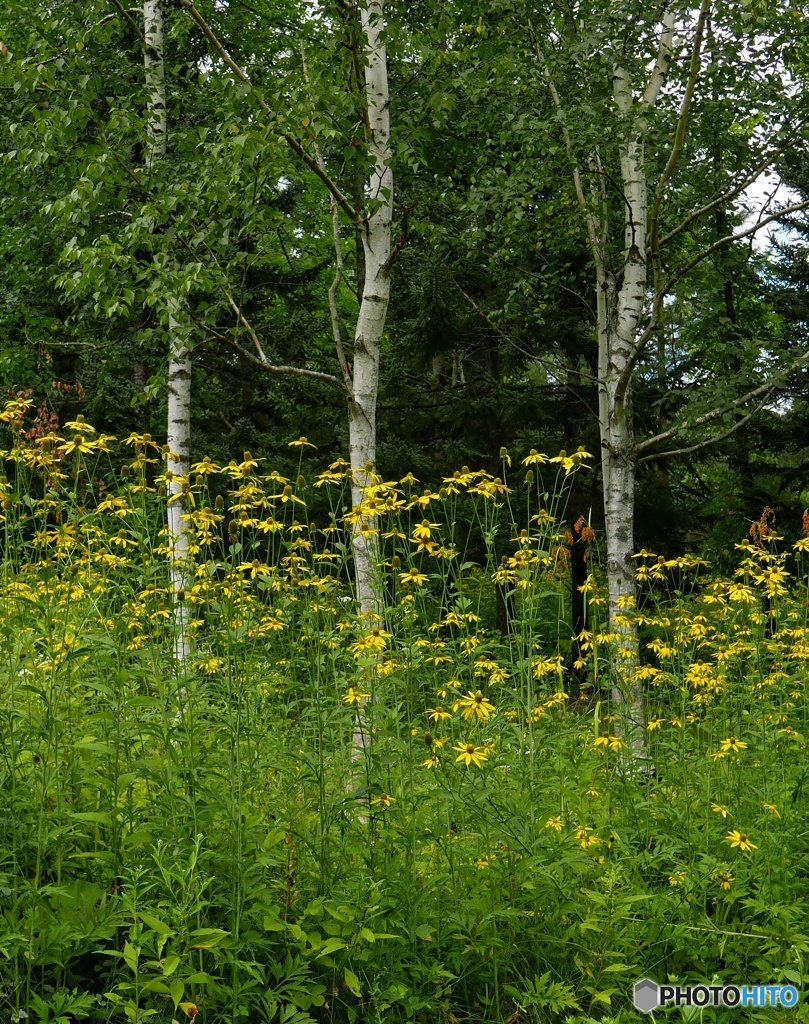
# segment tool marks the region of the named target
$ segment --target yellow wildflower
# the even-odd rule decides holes
[[[486,760],[488,756],[484,748],[479,747],[471,743],[454,745],[452,749],[460,753],[455,762],[464,762],[467,767],[472,763],[477,767],[482,767],[482,762]]]
[[[747,852],[757,848],[757,846],[751,842],[747,834],[737,830],[732,830],[724,837],[730,844],[732,848],[737,848],[742,852]]]

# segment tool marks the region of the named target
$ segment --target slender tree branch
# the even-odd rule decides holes
[[[674,31],[675,21],[675,13],[673,9],[666,12],[663,18],[663,25],[655,65],[639,106],[642,112],[652,108],[655,104],[666,78]]]
[[[352,383],[352,375],[345,356],[341,333],[340,316],[336,300],[337,291],[342,280],[344,267],[343,260],[338,207],[334,196],[332,196],[330,206],[333,242],[335,257],[335,273],[328,291],[328,301],[333,340],[338,361],[346,387],[353,390]],[[304,41],[300,40],[300,49],[304,78],[306,82],[312,120],[314,119],[314,104],[310,88],[310,83]],[[316,159],[320,167],[325,171],[325,163],[317,140],[313,133],[312,138]]]
[[[724,440],[733,434],[763,408],[764,403],[760,403],[748,414],[737,421],[727,430],[702,441],[686,447],[648,455],[638,460],[638,465],[670,457],[689,454]]]
[[[727,202],[738,195],[758,178],[780,156],[780,152],[774,152],[754,168],[747,177],[727,191],[723,192],[703,206],[689,213],[682,222],[662,237],[658,243],[661,248],[672,239],[687,229],[693,222],[718,206]]]
[[[654,294],[652,312],[649,323],[635,344],[616,388],[616,395],[623,397],[634,369],[653,336],[659,328],[663,309],[663,300],[677,282],[712,253],[729,244],[751,236],[767,224],[791,213],[809,208],[809,200],[782,210],[760,219],[748,228],[722,238],[714,242],[695,257],[672,274],[668,280],[657,287]]]
[[[587,231],[599,283],[604,280],[605,270],[604,252],[600,242],[598,226],[593,212],[584,193],[579,165],[575,157],[571,137],[563,117],[559,117],[567,154],[571,162],[574,186],[579,204],[585,217]],[[523,26],[528,35],[530,44],[546,82],[555,108],[559,114],[563,113],[562,102],[529,18],[527,26]]]
[[[673,426],[667,430],[636,444],[634,450],[635,455],[658,443],[669,439],[684,430],[696,428],[717,419],[736,408],[747,403],[768,395],[793,374],[809,362],[809,351],[794,361],[791,365],[776,375],[770,381],[755,388],[731,402],[725,405],[715,408],[691,421],[686,420]]]
[[[257,336],[249,323],[244,316],[240,307],[235,301],[229,289],[225,286],[224,290],[228,300],[229,304],[237,316],[237,322],[241,324],[248,333],[256,349],[259,359],[262,364],[268,363],[267,358],[259,341]]]
[[[809,200],[787,207],[764,218],[759,218],[754,224],[749,227],[719,239],[703,250],[699,254],[676,270],[668,279],[663,286],[660,299],[670,292],[674,285],[696,266],[713,253],[724,246],[748,237],[754,234],[769,223],[796,212],[809,208]]]
[[[111,0],[120,13],[126,20],[142,42],[145,42],[145,38],[143,32],[135,21],[131,16],[129,11],[125,9],[119,0]],[[138,13],[142,13],[142,10],[138,9]]]
[[[268,372],[277,375],[286,374],[306,377],[337,385],[343,391],[347,390],[344,382],[335,376],[327,373],[294,366],[272,364],[267,360],[262,351],[262,358],[256,355],[244,347],[231,337],[216,330],[205,323],[192,316],[191,320],[197,326],[213,337],[228,344],[251,362],[259,366]]]
[[[281,135],[296,155],[320,178],[339,205],[353,222],[359,226],[362,218],[336,184],[319,164],[317,160],[309,155],[294,136],[282,131]],[[239,80],[246,84],[252,84],[248,75],[229,54],[212,29],[190,0],[181,0],[189,15],[206,37],[219,56]],[[274,118],[274,114],[264,99],[254,91],[254,98],[263,111]]]
[[[712,0],[702,0],[697,22],[686,86],[678,117],[671,152],[655,189],[649,216],[650,232],[648,250],[652,264],[654,291],[650,322],[640,338],[636,341],[622,371],[616,387],[614,402],[618,403],[623,401],[637,363],[649,342],[660,326],[664,301],[662,264],[660,254],[659,228],[661,207],[668,183],[684,148],[685,134],[700,67],[700,60],[705,27]],[[661,37],[661,50],[653,77],[658,76],[660,80],[655,87],[654,96],[658,94],[665,74],[673,29],[673,19]],[[669,34],[664,50],[664,39],[667,29]]]

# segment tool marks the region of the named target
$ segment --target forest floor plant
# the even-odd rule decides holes
[[[766,513],[741,544],[737,576],[719,579],[700,558],[637,555],[640,608],[626,607],[642,630],[644,658],[636,670],[648,693],[647,743],[657,774],[640,779],[620,770],[623,751],[609,703],[611,660],[603,580],[592,553],[576,670],[590,681],[581,699],[571,699],[564,505],[572,479],[588,465],[588,453],[526,454],[516,475],[504,450],[502,478],[463,467],[432,491],[408,476],[369,484],[361,507],[351,507],[351,469],[342,461],[314,473],[305,437],[291,443],[301,455],[297,479],[285,478],[248,453],[224,467],[202,457],[178,488],[167,488],[166,453],[145,433],[117,443],[77,417],[59,434],[25,436],[29,402],[15,399],[0,414],[9,438],[2,479],[3,583],[0,599],[0,1020],[14,1022],[132,1021],[268,1024],[322,1022],[573,1022],[637,1020],[630,993],[636,979],[805,984],[809,973],[807,804],[807,537],[785,552]],[[180,596],[193,652],[183,667],[173,658],[176,626],[166,544],[167,502],[184,495],[193,585]],[[356,608],[351,587],[351,534],[378,528],[386,600],[374,624]],[[368,695],[361,803],[349,791],[354,706]],[[508,614],[508,630],[496,629],[497,590]]]

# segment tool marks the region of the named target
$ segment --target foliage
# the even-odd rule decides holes
[[[173,610],[168,596],[163,453],[147,435],[131,434],[122,445],[78,419],[63,433],[26,440],[31,401],[18,400],[0,414],[11,432],[3,484],[2,710],[0,988],[4,1020],[121,1021],[474,1021],[629,1020],[631,984],[639,977],[804,982],[806,977],[804,806],[806,630],[803,539],[789,559],[766,518],[742,545],[738,578],[717,578],[701,560],[641,555],[638,573],[646,657],[639,670],[650,692],[649,740],[658,775],[644,780],[626,774],[603,685],[610,663],[595,542],[586,583],[587,619],[579,640],[591,701],[573,702],[566,671],[567,544],[558,524],[572,479],[586,470],[587,454],[503,456],[503,478],[463,468],[426,491],[411,477],[371,484],[360,510],[346,505],[346,464],[316,473],[306,438],[291,443],[300,471],[290,480],[248,454],[224,467],[200,458],[186,484],[195,582],[189,594],[195,652],[186,666],[173,663]],[[387,603],[374,625],[354,612],[345,566],[346,530],[356,518],[382,534]],[[495,591],[500,586],[510,616],[505,634],[495,629]],[[352,758],[352,735],[359,721],[370,739],[361,762]]]

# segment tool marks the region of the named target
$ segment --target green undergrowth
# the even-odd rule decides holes
[[[411,479],[377,482],[352,510],[345,464],[285,480],[248,455],[224,468],[201,462],[183,482],[192,562],[188,591],[176,596],[169,587],[165,455],[144,435],[117,446],[80,422],[71,436],[25,440],[23,408],[5,410],[12,437],[2,491],[4,541],[0,636],[0,1021],[133,1021],[268,1024],[320,1022],[471,1022],[636,1021],[630,995],[636,979],[803,984],[807,976],[806,662],[809,652],[800,546],[788,559],[766,528],[742,545],[739,575],[723,580],[697,559],[639,556],[640,623],[650,772],[628,763],[609,705],[611,634],[605,624],[595,541],[590,553],[585,626],[571,646],[569,576],[563,523],[566,488],[586,457],[528,455],[513,479],[505,452],[502,479],[464,468],[426,492]],[[358,615],[351,597],[348,536],[358,523],[378,540],[381,602],[375,618]],[[182,666],[173,657],[178,624],[185,621],[193,653]],[[780,1010],[750,1010],[751,1019],[787,1019]],[[494,625],[497,601],[507,609],[505,632]]]

